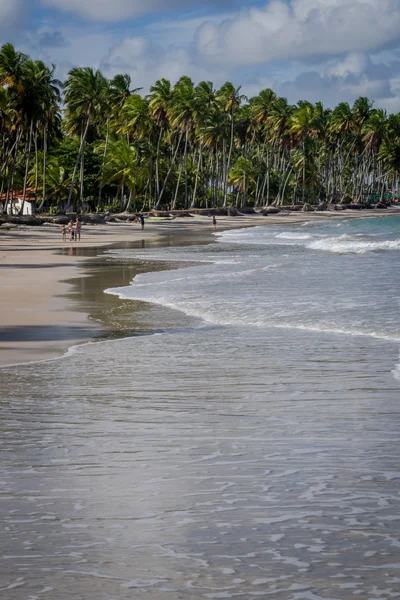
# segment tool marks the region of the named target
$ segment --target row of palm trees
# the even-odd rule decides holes
[[[367,98],[358,98],[352,106],[345,102],[332,109],[305,101],[292,105],[268,88],[249,100],[241,93],[241,89],[228,82],[217,90],[210,81],[195,84],[185,75],[173,86],[166,78],[155,82],[147,96],[139,94],[140,88],[132,89],[129,75],[118,75],[109,80],[98,70],[79,67],[72,69],[63,84],[54,77],[55,67],[33,60],[6,43],[0,50],[0,185],[4,212],[16,193],[22,194],[22,204],[29,197],[35,209],[134,210],[261,206],[303,203],[367,201],[396,193],[400,167],[400,116],[376,109]]]

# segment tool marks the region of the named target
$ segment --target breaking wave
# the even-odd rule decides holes
[[[276,234],[276,238],[282,239],[297,240],[307,240],[311,238],[312,237],[310,234],[293,232],[283,232],[277,235]]]
[[[400,239],[380,241],[369,241],[357,239],[344,235],[339,237],[333,237],[315,240],[306,245],[307,247],[314,250],[326,251],[334,253],[349,253],[362,254],[374,251],[381,251],[400,250]]]

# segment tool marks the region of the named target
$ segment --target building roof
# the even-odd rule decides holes
[[[37,200],[35,196],[35,190],[32,188],[27,188],[26,190],[25,201],[28,202],[33,202]],[[23,191],[16,191],[18,192],[14,192],[12,198],[10,194],[9,200],[12,201],[22,201],[23,199]],[[6,200],[7,195],[8,194],[4,193],[0,196],[0,202],[5,202]]]

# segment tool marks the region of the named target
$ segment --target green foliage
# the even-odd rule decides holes
[[[0,49],[0,129],[1,185],[13,193],[32,188],[41,204],[68,210],[73,205],[89,210],[138,210],[142,208],[179,208],[252,204],[256,206],[300,202],[359,200],[377,195],[383,198],[396,188],[400,172],[400,115],[387,115],[385,111],[375,108],[367,98],[358,98],[352,106],[344,101],[331,110],[304,100],[292,105],[269,89],[262,90],[256,97],[248,99],[240,93],[242,89],[227,81],[217,90],[208,80],[195,84],[188,76],[181,77],[173,87],[167,79],[157,80],[147,96],[140,95],[127,74],[118,74],[109,81],[100,71],[85,67],[78,67],[71,70],[64,85],[54,79],[54,69],[18,51],[9,43]]]

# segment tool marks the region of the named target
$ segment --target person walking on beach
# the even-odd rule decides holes
[[[216,219],[215,215],[213,215],[212,220],[212,222],[214,230],[216,229],[217,222]]]
[[[76,229],[76,236],[75,234],[76,241],[80,241],[81,237],[81,223],[78,217],[76,219],[75,231]]]
[[[74,237],[73,223],[71,219],[68,223],[69,241],[73,241]]]
[[[65,224],[63,224],[61,225],[62,241],[66,241],[66,229]]]
[[[141,223],[141,227],[142,231],[144,229],[145,221],[144,217],[141,213],[141,215],[139,215],[139,222]]]

